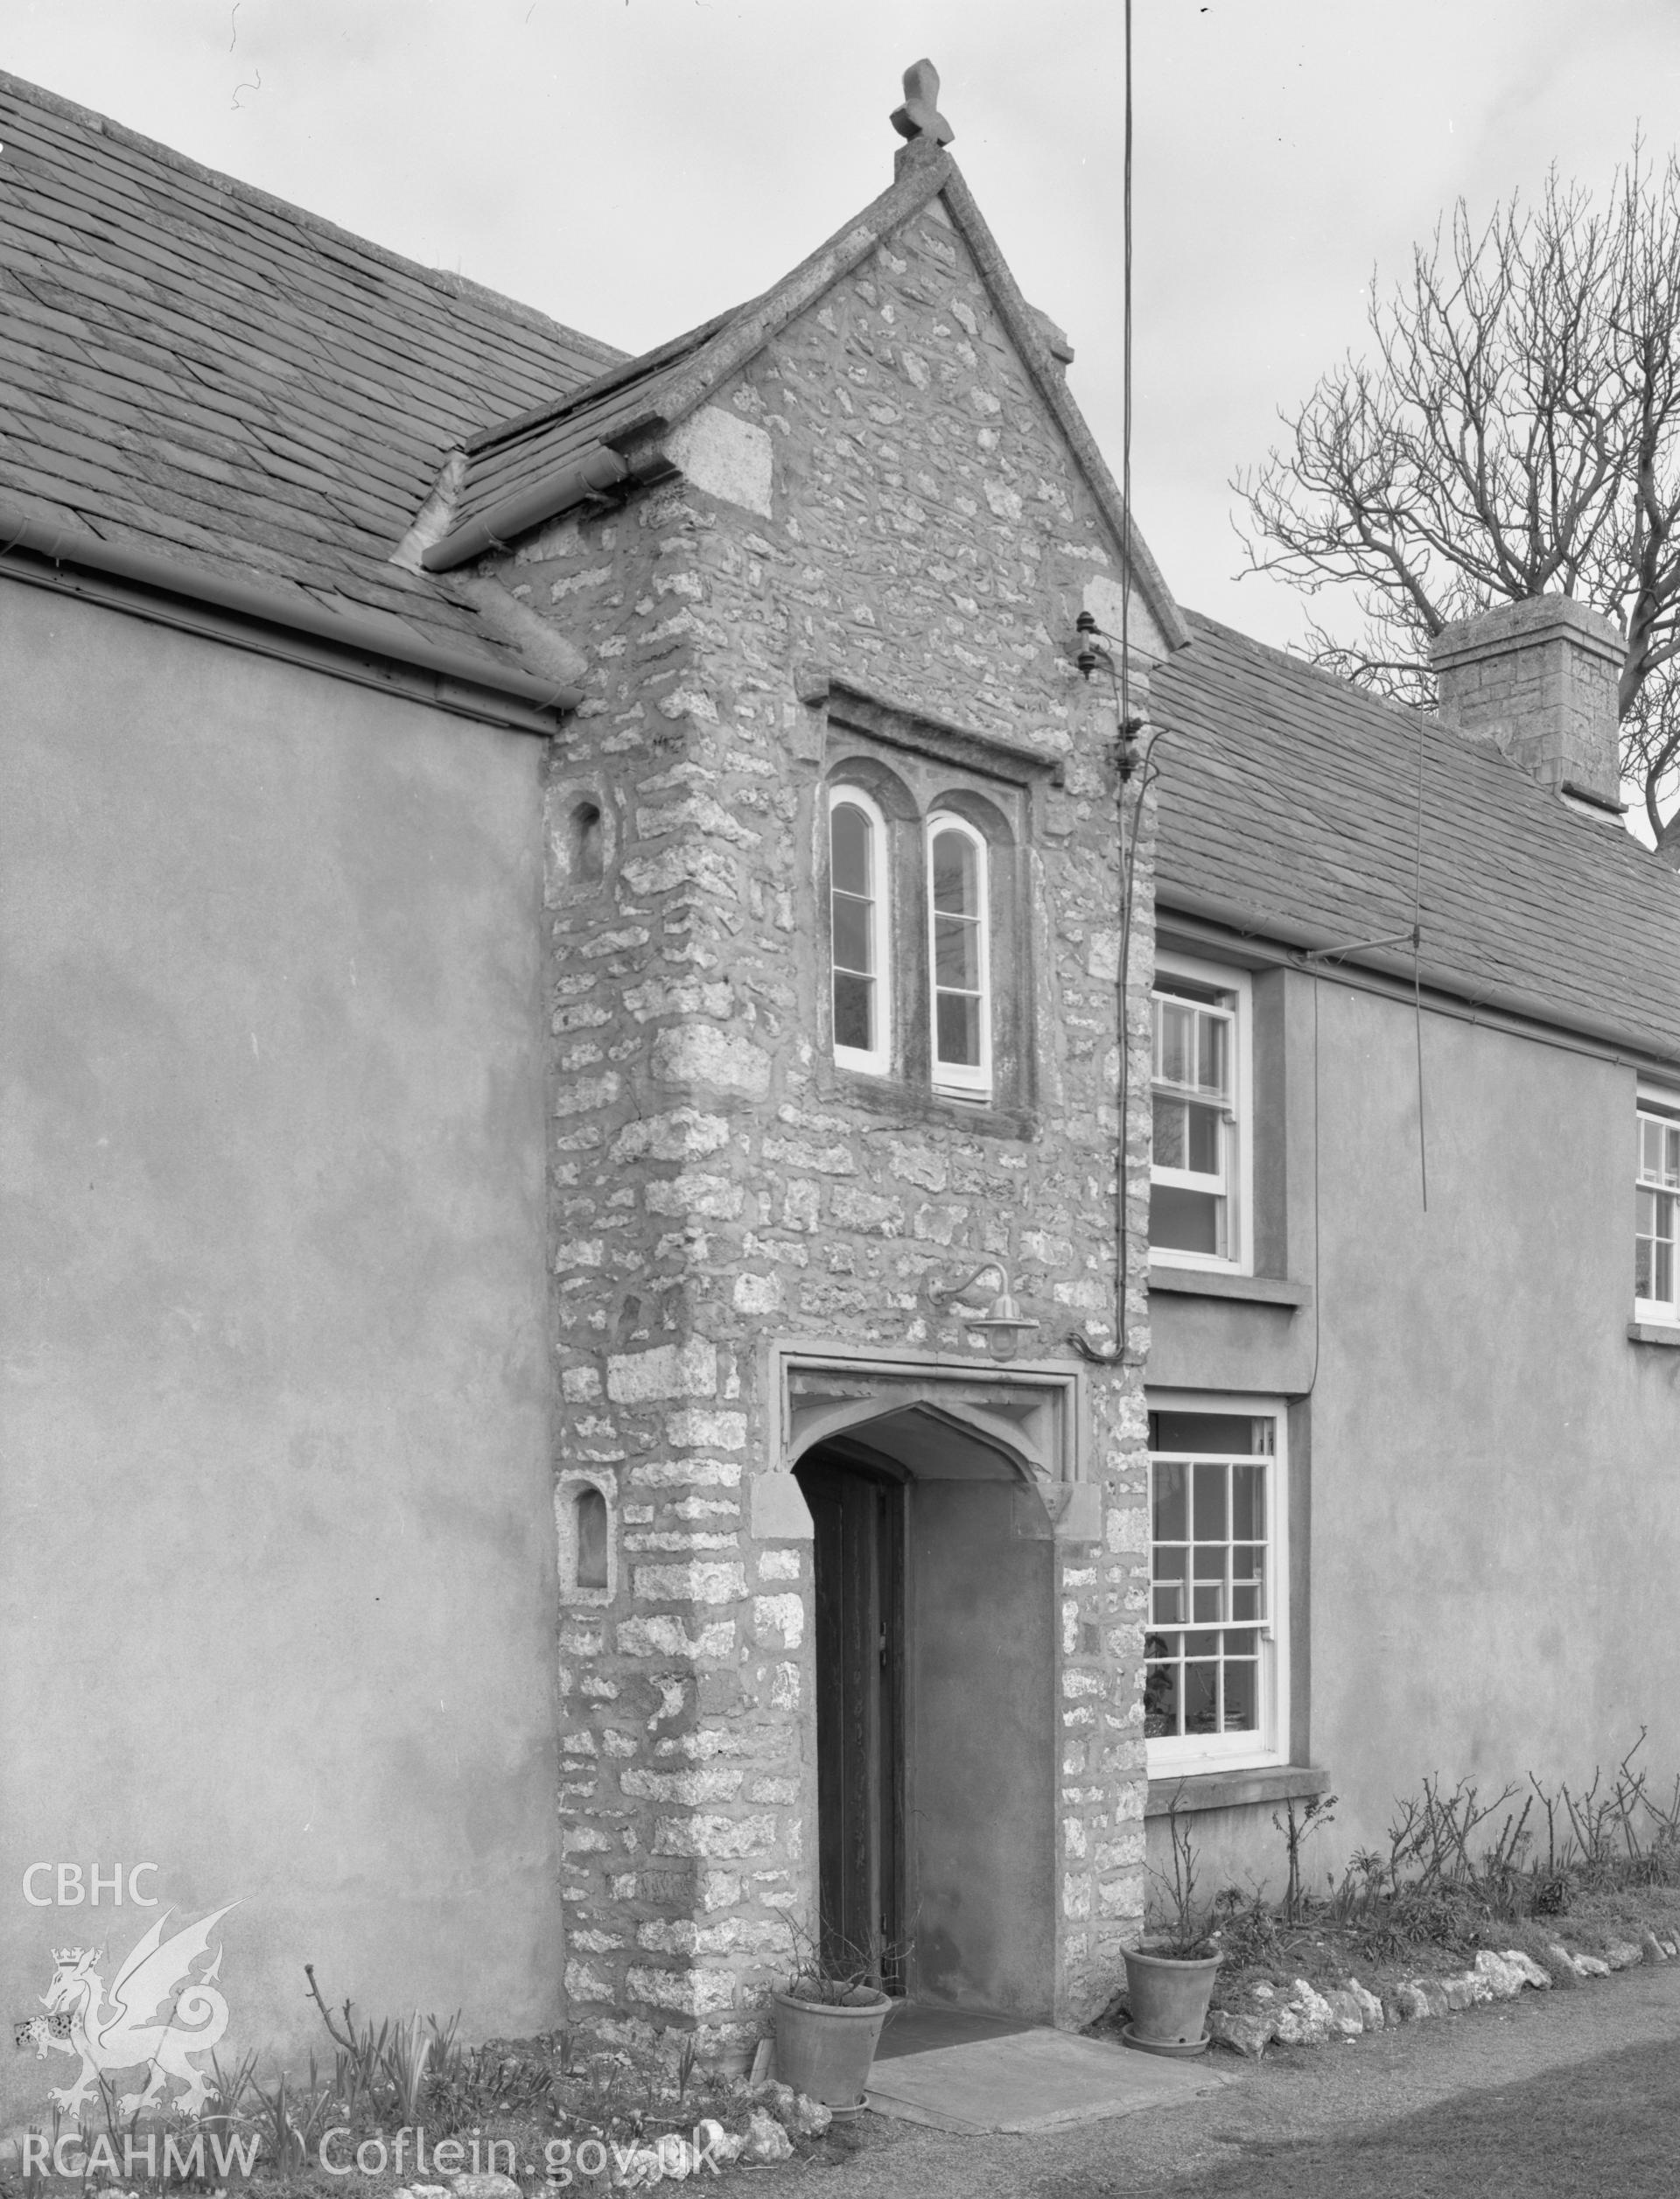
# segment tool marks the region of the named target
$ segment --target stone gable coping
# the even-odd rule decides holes
[[[424,554],[428,571],[442,571],[606,490],[656,480],[669,463],[665,448],[671,434],[830,289],[864,263],[914,215],[938,201],[962,239],[1043,404],[1061,433],[1171,653],[1189,646],[1191,633],[1130,515],[1096,442],[1067,387],[1062,367],[1034,309],[1027,304],[956,165],[944,151],[923,151],[918,149],[886,192],[758,299],[732,316],[685,357],[669,343],[646,356],[650,362],[675,348],[680,355],[669,372],[649,378],[633,418],[601,422],[601,439],[579,445],[556,472],[512,493],[495,508],[444,538]],[[636,380],[640,361],[603,377],[603,386]],[[482,431],[477,441],[486,447],[514,431],[512,423]]]

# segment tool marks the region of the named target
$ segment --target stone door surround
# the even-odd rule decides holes
[[[799,1460],[817,1444],[848,1435],[900,1464],[915,1478],[1008,1480],[1016,1484],[1015,1532],[1037,1538],[1085,1542],[1100,1537],[1100,1489],[1085,1473],[1088,1433],[1082,1370],[1051,1362],[996,1363],[899,1351],[877,1355],[819,1343],[773,1345],[769,1394],[780,1415],[774,1466],[752,1488],[752,1529],[758,1537],[810,1536],[809,1519],[792,1473]]]

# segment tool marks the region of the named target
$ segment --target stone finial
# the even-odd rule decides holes
[[[920,139],[928,140],[935,150],[952,142],[955,133],[938,109],[940,78],[931,60],[924,58],[913,64],[903,74],[904,103],[889,116],[894,129],[904,138],[913,144]]]

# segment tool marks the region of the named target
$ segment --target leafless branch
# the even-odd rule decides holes
[[[1386,298],[1373,281],[1368,354],[1331,368],[1298,410],[1282,416],[1285,436],[1261,466],[1237,477],[1248,569],[1284,576],[1311,595],[1332,585],[1350,591],[1366,625],[1354,643],[1315,627],[1309,645],[1316,659],[1386,696],[1425,704],[1433,698],[1427,645],[1446,623],[1499,603],[1550,592],[1575,597],[1615,621],[1626,639],[1619,694],[1625,774],[1640,787],[1654,830],[1680,786],[1680,706],[1671,699],[1680,644],[1680,162],[1672,156],[1658,172],[1638,141],[1603,207],[1553,172],[1532,208],[1514,195],[1479,229],[1460,200]]]

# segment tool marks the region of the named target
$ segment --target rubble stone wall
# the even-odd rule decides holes
[[[789,1946],[784,1915],[811,1915],[816,1866],[810,1541],[783,1512],[753,1536],[751,1484],[783,1464],[769,1344],[777,1337],[974,1357],[958,1322],[930,1313],[921,1289],[1004,1256],[1041,1335],[1032,1355],[1069,1364],[1068,1331],[1113,1336],[1119,906],[1112,697],[1074,671],[1073,623],[1093,581],[1113,592],[1116,546],[956,231],[934,207],[833,289],[718,395],[717,408],[752,433],[690,438],[698,453],[725,445],[744,505],[682,476],[595,516],[555,522],[500,562],[500,577],[592,659],[587,699],[554,743],[550,785],[553,1339],[563,1413],[556,1437],[568,1999],[578,2020],[701,2025],[738,2048]],[[964,1110],[912,1084],[837,1073],[829,1055],[819,917],[825,760],[838,736],[819,697],[824,674],[920,713],[1033,747],[1060,766],[1026,788],[1020,970],[1028,1043],[1018,1107]],[[1144,1485],[1150,886],[1146,844],[1135,892],[1130,1003],[1130,1365],[1089,1369],[1087,1474],[1103,1487],[1102,1541],[1057,1544],[1061,1751],[1058,2018],[1080,2021],[1107,1996],[1142,1909]],[[591,1484],[607,1500],[613,1562],[606,1585],[581,1583],[567,1509]],[[905,778],[974,791],[985,780],[923,753]]]

